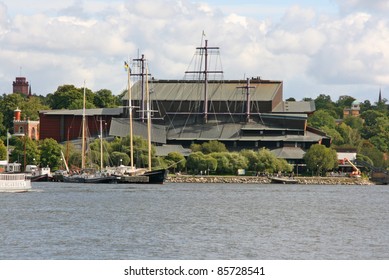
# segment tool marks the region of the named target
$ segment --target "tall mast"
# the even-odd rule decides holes
[[[202,65],[200,65],[200,70],[198,71],[187,71],[184,73],[189,74],[203,74],[204,76],[204,98],[203,103],[204,101],[203,109],[204,107],[203,113],[204,123],[207,123],[208,119],[208,74],[212,73],[215,74],[221,74],[224,72],[222,71],[209,71],[208,68],[208,50],[219,50],[219,48],[217,47],[208,47],[208,40],[205,40],[205,46],[196,48],[196,49],[200,51],[200,55],[204,55],[204,68],[203,72],[202,69],[201,71]]]
[[[131,79],[130,81],[131,75],[131,70],[128,64],[126,62],[125,64],[127,69],[128,75],[128,100],[129,114],[129,118],[130,144],[130,166],[132,170],[134,168],[133,149],[133,120],[132,111],[133,107],[132,105],[131,86]]]
[[[103,169],[103,133],[102,126],[103,128],[102,124],[103,120],[101,116],[100,121],[100,171],[104,170]]]
[[[148,168],[150,172],[151,170],[151,117],[150,98],[148,80],[148,68],[146,68],[146,85],[145,83],[146,89],[146,101],[147,125],[147,132],[148,150]]]
[[[82,126],[82,159],[81,168],[84,169],[85,167],[85,149],[86,143],[85,138],[86,132],[85,134],[86,126],[86,108],[85,110],[86,104],[86,94],[85,81],[84,79],[84,83],[83,100],[83,107]]]
[[[143,123],[145,120],[145,115],[144,115],[146,111],[145,104],[147,102],[145,99],[145,89],[146,85],[145,84],[145,61],[144,54],[142,54],[141,57],[142,58],[134,59],[134,61],[137,61],[141,63],[141,70],[139,74],[134,74],[134,76],[141,76],[141,95],[140,114],[140,118]]]
[[[245,89],[246,99],[246,122],[249,122],[250,120],[250,116],[251,114],[250,109],[251,105],[250,96],[250,89],[255,88],[254,86],[250,86],[250,80],[248,77],[246,81],[246,86],[238,87],[239,88]]]

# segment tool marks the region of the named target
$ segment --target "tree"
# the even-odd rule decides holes
[[[43,140],[42,140],[39,146],[40,156],[40,165],[43,166],[48,166],[53,170],[59,169],[62,163],[61,160],[61,147],[57,142],[57,141],[51,138],[47,138]]]
[[[226,152],[228,151],[225,146],[225,144],[220,142],[216,140],[211,140],[211,141],[203,143],[202,146],[202,152],[205,154],[209,154],[215,152]]]
[[[12,152],[10,157],[13,162],[17,162],[24,163],[24,158],[26,158],[25,165],[31,164],[35,164],[40,162],[40,155],[37,143],[36,141],[29,138],[29,137],[24,136],[22,137],[15,137],[15,146]]]
[[[223,153],[211,153],[210,156],[214,158],[217,162],[217,166],[216,171],[217,174],[230,174],[232,173],[231,164],[226,152],[221,152]]]
[[[184,169],[186,164],[186,160],[184,156],[181,154],[177,152],[171,152],[165,157],[165,161],[169,168],[173,170],[174,174],[176,171],[177,168],[180,171]]]
[[[53,109],[82,109],[83,105],[83,96],[84,88],[77,88],[73,85],[64,85],[58,87],[56,92],[47,96],[49,106]],[[86,88],[85,91],[86,98],[87,108],[93,108],[95,107],[93,103],[94,99],[94,95],[92,91]]]
[[[10,128],[11,132],[13,131],[13,125],[14,111],[18,108],[20,109],[25,101],[26,97],[18,93],[13,93],[15,94],[7,94],[9,95],[4,94],[1,100],[0,105],[0,112],[2,112],[4,118],[3,123],[5,129]],[[22,112],[22,118],[26,117],[25,116],[24,112]]]
[[[362,118],[353,116],[348,116],[343,120],[343,124],[344,123],[352,128],[357,130],[361,130],[363,127],[363,122]]]
[[[319,129],[326,126],[329,128],[335,128],[336,124],[335,119],[332,115],[330,115],[328,111],[322,110],[317,110],[313,115],[308,118],[308,124],[313,127]]]
[[[114,108],[119,106],[120,105],[120,101],[118,97],[114,96],[110,90],[106,89],[102,89],[96,92],[95,91],[94,101],[94,105],[99,108]]]
[[[279,171],[283,171],[278,169],[279,166],[277,157],[269,150],[265,148],[263,148],[258,151],[258,155],[257,170],[259,172],[270,173],[274,173]]]
[[[323,145],[318,144],[314,144],[308,150],[304,156],[304,160],[307,166],[307,168],[319,175],[323,172],[334,169],[338,165],[338,161],[336,151],[331,148],[328,148]]]
[[[3,141],[1,139],[0,141],[0,160],[6,160],[7,156],[7,147],[5,146]]]
[[[43,104],[42,103],[40,98],[33,96],[32,96],[27,99],[23,100],[25,101],[21,103],[19,110],[20,108],[22,112],[22,115],[32,120],[39,120],[39,111],[49,109],[49,107]]]
[[[200,172],[200,170],[203,170],[201,163],[204,159],[204,154],[201,152],[193,152],[188,156],[187,163],[186,165],[188,170],[189,170],[196,174]]]

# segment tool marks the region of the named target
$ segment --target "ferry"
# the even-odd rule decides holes
[[[26,192],[30,190],[31,190],[31,180],[30,180],[26,178],[26,174],[20,173],[1,173],[0,176],[0,192]]]

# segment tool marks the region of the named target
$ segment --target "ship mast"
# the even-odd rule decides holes
[[[145,63],[146,59],[144,57],[144,53],[143,55],[142,53],[141,58],[135,59],[133,59],[133,61],[138,62],[140,62],[140,73],[138,74],[133,74],[133,76],[140,76],[141,78],[141,95],[140,114],[140,118],[143,123],[145,120],[145,115],[144,115],[146,111],[145,108],[145,103],[147,103],[145,96]],[[147,80],[146,78],[146,82],[147,84]],[[147,96],[147,91],[146,94]]]
[[[150,172],[151,170],[151,114],[150,101],[150,97],[148,81],[148,68],[146,68],[146,85],[145,83],[146,89],[146,103],[147,123],[147,131],[148,151],[148,168]]]
[[[127,83],[128,91],[128,98],[129,118],[129,124],[130,144],[130,165],[132,171],[134,168],[133,149],[133,120],[132,111],[134,107],[132,105],[131,86],[131,70],[126,61],[125,63],[125,67],[128,73],[128,85]]]
[[[250,120],[250,113],[251,115],[250,109],[251,105],[250,96],[250,89],[256,88],[254,86],[250,86],[250,80],[251,79],[247,78],[246,85],[241,87],[236,87],[238,88],[245,89],[246,99],[246,122],[249,122]]]
[[[84,80],[83,99],[83,105],[82,124],[82,153],[81,158],[82,156],[81,168],[84,169],[85,167],[85,160],[86,138],[85,140],[86,134],[86,107],[86,89],[85,80]]]
[[[207,123],[208,119],[208,75],[211,74],[223,74],[223,71],[212,71],[208,70],[208,60],[209,50],[219,50],[219,47],[208,47],[208,40],[205,40],[205,46],[203,47],[197,47],[196,49],[200,51],[200,55],[205,57],[204,58],[204,69],[202,72],[202,63],[201,63],[199,71],[187,71],[184,73],[189,74],[203,74],[204,76],[204,96],[203,103],[204,101],[203,110],[203,115],[204,123]]]

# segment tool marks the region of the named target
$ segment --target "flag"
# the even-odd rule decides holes
[[[202,36],[205,37],[206,37],[206,35],[203,29]]]
[[[129,67],[128,63],[125,61],[124,60],[124,65],[125,71],[128,71]]]
[[[7,137],[9,140],[12,136],[7,130]]]

